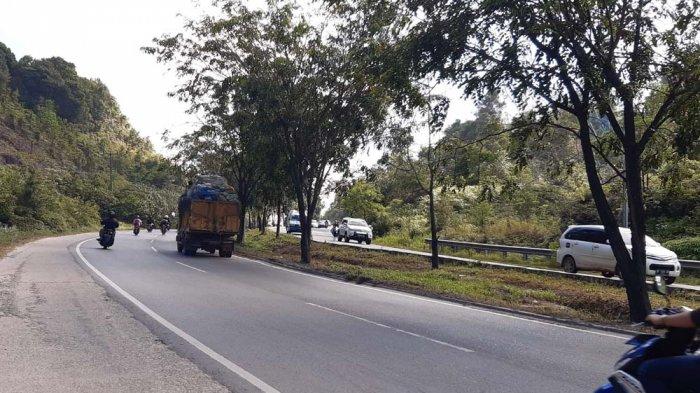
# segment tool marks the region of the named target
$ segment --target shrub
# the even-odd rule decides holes
[[[531,220],[506,219],[504,220],[498,220],[488,226],[485,231],[488,241],[501,244],[528,246],[536,246],[547,247],[552,240],[559,236],[559,225],[556,223],[550,223]]]
[[[695,237],[691,237],[678,239],[665,242],[664,246],[677,253],[679,258],[684,259],[689,259],[700,260],[700,236]]]

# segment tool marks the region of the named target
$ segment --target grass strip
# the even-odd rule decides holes
[[[467,249],[453,249],[452,247],[440,246],[439,251],[440,255],[452,256],[473,259],[481,261],[506,263],[520,266],[551,269],[558,270],[562,270],[557,264],[555,259],[541,256],[529,256],[527,260],[519,254],[515,253],[510,253],[506,256],[499,252],[479,252]],[[392,247],[424,252],[430,252],[429,245],[421,238],[408,239],[403,237],[391,235],[372,239],[375,244]],[[676,281],[676,283],[690,285],[700,286],[700,271],[685,269],[681,274]]]
[[[75,234],[93,231],[97,232],[100,227],[88,226],[87,227],[77,228],[65,231],[43,230],[32,230],[0,229],[0,258],[4,257],[13,249],[22,245],[42,238],[66,235]]]
[[[428,260],[422,257],[386,253],[364,249],[334,246],[330,244],[312,243],[312,262],[308,265],[300,264],[299,238],[283,234],[278,240],[272,233],[261,234],[252,230],[246,237],[245,243],[236,249],[236,253],[244,256],[277,262],[336,275],[355,282],[371,282],[398,289],[428,295],[433,295],[509,308],[554,317],[620,327],[628,327],[627,301],[624,289],[598,283],[584,282],[564,277],[544,276],[534,273],[488,267],[447,264],[436,270],[431,269]],[[700,295],[678,291],[672,297],[673,305],[684,305],[694,308],[700,307]],[[652,306],[657,307],[665,305],[665,300],[659,295],[651,294]]]

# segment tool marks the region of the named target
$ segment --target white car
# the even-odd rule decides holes
[[[601,271],[604,276],[610,277],[618,273],[616,269],[616,262],[604,229],[603,225],[572,225],[562,235],[559,241],[559,248],[557,252],[557,263],[567,272],[574,273],[579,270]],[[646,241],[646,275],[653,276],[658,269],[667,271],[665,279],[668,284],[673,283],[680,274],[681,268],[677,255],[647,236]],[[627,228],[620,228],[620,232],[627,247],[631,253],[631,231]]]
[[[319,226],[319,224],[317,220],[312,220],[311,223],[311,227],[314,228],[318,228]]]
[[[355,240],[359,243],[365,242],[368,246],[371,242],[373,237],[372,227],[363,219],[356,218],[344,217],[337,231],[337,235],[338,241],[342,241],[349,242],[350,239]]]

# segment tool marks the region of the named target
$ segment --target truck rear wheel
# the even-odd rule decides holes
[[[184,249],[184,254],[188,256],[195,256],[196,254],[197,248],[187,247],[185,248]]]
[[[178,242],[177,245],[177,251],[178,253],[182,253],[184,248],[182,244]]]
[[[232,251],[230,250],[219,250],[219,256],[225,258],[230,258],[232,255]]]

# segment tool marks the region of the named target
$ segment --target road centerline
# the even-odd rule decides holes
[[[430,303],[488,314],[500,317],[523,321],[563,329],[623,340],[631,339],[631,335],[627,337],[616,334],[609,333],[570,326],[508,314],[509,313],[488,310],[469,305],[428,298],[403,292],[373,287],[365,285],[347,282],[332,278],[321,276],[317,274],[308,273],[276,265],[266,262],[246,257],[240,255],[236,255],[237,258],[274,269],[288,272],[289,273],[311,277],[317,279],[336,283],[337,284],[350,286],[366,290],[380,292]]]
[[[199,269],[184,263],[178,261],[174,261],[177,263],[181,265],[189,268],[203,273],[207,273],[206,271]]]
[[[388,325],[377,322],[358,316],[313,303],[306,302],[305,304],[341,315],[358,320],[380,327],[428,341],[440,345],[444,346],[467,353],[473,353],[473,350],[435,339],[416,333],[408,331]]]

